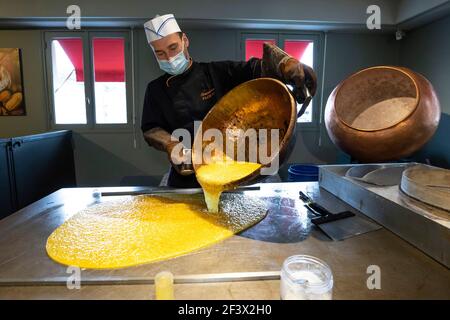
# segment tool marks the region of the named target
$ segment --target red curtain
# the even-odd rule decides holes
[[[275,44],[275,40],[259,40],[247,39],[245,45],[246,62],[252,57],[262,58],[263,52],[263,43],[266,42],[273,44]],[[284,51],[295,58],[299,60],[301,59],[307,47],[311,41],[286,40],[284,43]]]
[[[94,38],[92,43],[93,47],[93,57],[95,80],[97,82],[125,82],[125,68],[124,45],[124,39],[116,38]],[[83,56],[82,39],[59,39],[58,41],[71,61],[75,69],[77,81],[84,81],[83,62]]]
[[[246,39],[245,47],[246,61],[253,57],[260,58],[262,58],[263,54],[263,45],[265,42],[273,44],[275,44],[275,40],[272,39],[268,40],[256,40],[248,39],[247,41]]]
[[[76,80],[79,82],[84,81],[83,62],[83,54],[82,39],[78,39],[61,39],[57,40],[69,58],[76,71]]]
[[[284,51],[290,55],[300,61],[306,49],[310,42],[311,41],[309,41],[308,41],[286,40],[284,44]]]

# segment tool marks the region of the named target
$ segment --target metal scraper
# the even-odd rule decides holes
[[[332,213],[316,203],[304,193],[300,191],[300,199],[304,202],[305,206],[314,216],[311,220],[311,222],[323,231],[330,238],[335,241],[340,241],[354,236],[381,229],[381,226],[373,222],[363,218],[349,211],[346,211],[338,213]]]

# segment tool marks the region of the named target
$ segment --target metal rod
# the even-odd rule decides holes
[[[227,282],[252,281],[279,280],[280,278],[280,271],[265,271],[263,272],[244,272],[226,273],[208,274],[188,275],[174,276],[174,284],[214,283]],[[10,286],[65,286],[74,279],[70,276],[65,277],[61,276],[56,277],[39,279],[16,279],[0,280],[0,287]],[[86,279],[81,279],[80,285],[87,285],[91,286],[100,285],[131,285],[154,284],[154,278],[136,277],[106,277],[108,278]]]
[[[101,195],[104,196],[122,196],[135,195],[168,194],[199,194],[203,193],[203,188],[181,188],[175,189],[171,188],[164,189],[166,188],[155,188],[154,190],[150,189],[146,189],[138,191],[124,191],[102,192]],[[250,186],[246,187],[241,187],[231,190],[224,191],[224,193],[233,193],[247,191],[256,191],[260,190],[260,186]]]

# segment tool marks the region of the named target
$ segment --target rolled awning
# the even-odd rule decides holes
[[[269,39],[265,40],[259,39],[247,39],[245,45],[246,62],[253,57],[262,58],[263,54],[263,45],[265,41],[272,44],[276,44],[274,39]],[[305,40],[285,40],[284,45],[284,51],[296,59],[301,60],[307,48],[311,41]]]
[[[92,42],[95,74],[95,82],[125,82],[125,72],[124,39],[118,38],[94,38]],[[77,81],[84,81],[83,55],[82,40],[78,38],[74,38],[70,39],[59,39],[57,40],[69,58],[75,69]]]

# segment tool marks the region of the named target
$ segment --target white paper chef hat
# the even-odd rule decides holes
[[[168,14],[160,16],[157,15],[156,17],[146,22],[144,25],[146,36],[149,43],[156,40],[160,39],[170,34],[177,32],[182,32],[178,25],[173,14]]]

